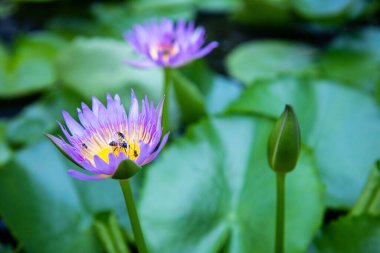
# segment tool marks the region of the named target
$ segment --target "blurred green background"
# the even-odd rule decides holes
[[[380,156],[380,2],[376,0],[143,0],[124,1],[2,0],[0,4],[0,252],[64,253],[79,252],[127,253],[136,251],[121,192],[116,181],[85,182],[70,178],[65,171],[77,167],[64,158],[42,133],[59,133],[56,120],[62,121],[61,110],[65,109],[74,115],[82,100],[89,105],[92,95],[104,102],[107,92],[119,94],[128,107],[131,86],[140,98],[146,94],[157,102],[162,95],[162,69],[135,69],[122,63],[124,59],[137,56],[121,35],[134,24],[158,17],[193,20],[207,30],[207,41],[219,40],[220,46],[209,55],[175,71],[172,89],[168,97],[172,106],[170,110],[171,141],[156,160],[133,178],[132,183],[146,240],[151,252],[168,253],[273,253],[274,230],[275,178],[266,161],[266,142],[274,121],[280,114],[286,103],[292,104],[299,118],[302,134],[302,152],[297,168],[287,178],[286,253],[323,253],[327,252],[380,253],[380,175],[375,163]]]

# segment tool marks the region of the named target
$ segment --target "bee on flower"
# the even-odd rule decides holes
[[[84,102],[81,109],[77,108],[80,124],[75,120],[65,111],[62,112],[67,128],[58,122],[66,139],[47,134],[51,141],[70,159],[91,174],[87,174],[74,170],[68,170],[68,174],[75,178],[83,180],[97,180],[113,177],[119,166],[123,161],[127,160],[131,161],[138,166],[142,166],[152,161],[160,152],[164,146],[168,138],[169,132],[162,139],[162,118],[163,100],[155,107],[153,101],[149,101],[147,97],[142,101],[142,107],[140,112],[138,101],[133,90],[131,92],[131,103],[128,116],[120,100],[120,97],[116,94],[113,99],[108,93],[107,98],[107,106],[105,106],[94,96],[92,100],[92,110]]]
[[[214,41],[203,47],[205,40],[205,31],[203,27],[195,27],[194,22],[188,22],[181,20],[176,23],[170,19],[164,18],[159,21],[153,20],[142,25],[136,25],[129,31],[124,34],[124,38],[130,43],[136,52],[145,57],[141,60],[126,60],[126,63],[136,67],[140,67],[143,68],[157,66],[164,67],[179,67],[195,59],[201,58],[209,53],[218,46],[218,43]]]

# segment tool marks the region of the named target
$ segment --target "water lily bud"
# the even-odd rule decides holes
[[[268,141],[268,160],[271,167],[275,172],[284,173],[288,172],[294,169],[296,165],[298,158],[300,150],[300,131],[298,121],[294,112],[290,105],[286,105],[284,111],[280,117],[275,124],[274,128],[273,128]]]

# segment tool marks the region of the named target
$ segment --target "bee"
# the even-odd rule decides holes
[[[117,140],[111,140],[108,145],[114,148],[113,150],[114,152],[118,149],[126,149],[128,148],[128,144],[125,138],[125,136],[124,134],[120,132],[116,132],[116,134],[118,138]]]

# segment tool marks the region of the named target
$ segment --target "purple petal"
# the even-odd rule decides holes
[[[81,163],[85,160],[83,156],[75,149],[64,141],[63,139],[60,139],[52,135],[48,134],[45,135],[57,146],[59,150],[63,153],[71,160],[76,164],[81,167]]]
[[[82,180],[100,180],[108,178],[112,177],[109,175],[101,174],[97,174],[91,175],[85,174],[75,170],[68,170],[67,173],[71,176],[77,179]]]
[[[193,58],[194,59],[200,58],[208,54],[209,53],[215,48],[219,46],[219,43],[215,41],[210,43],[209,44],[194,55]]]
[[[142,165],[142,164],[147,158],[150,154],[150,144],[148,143],[143,143],[141,140],[139,143],[140,152],[139,156],[135,162],[137,164],[140,166]]]
[[[79,111],[78,109],[78,117],[81,123],[84,127],[86,129],[90,129],[93,131],[95,131],[100,128],[97,117],[95,115],[86,104],[82,103],[82,111]]]
[[[137,120],[139,115],[139,104],[134,91],[135,90],[131,89],[131,102],[129,114],[129,123],[131,124],[138,121]]]
[[[170,133],[168,132],[163,138],[160,145],[158,149],[147,158],[141,165],[142,166],[146,164],[151,162],[160,152],[165,145],[166,143]]]
[[[78,122],[74,120],[68,112],[64,111],[62,111],[62,114],[66,123],[66,124],[72,135],[81,136],[83,135],[83,128]]]
[[[108,164],[101,158],[97,155],[95,155],[94,158],[95,167],[96,167],[98,171],[100,171],[104,174],[112,175],[114,171],[112,167]]]

